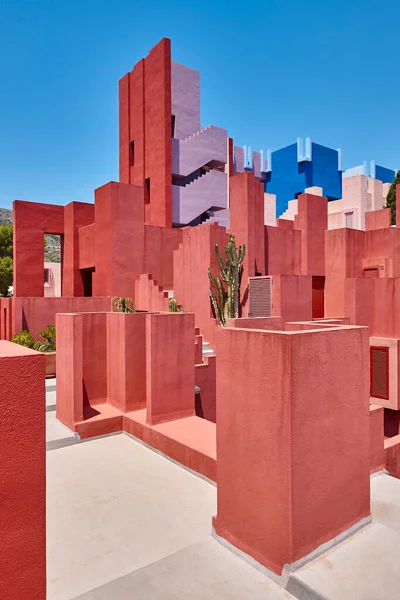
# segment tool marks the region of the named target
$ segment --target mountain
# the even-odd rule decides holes
[[[60,236],[51,234],[45,234],[45,238],[47,242],[44,252],[44,260],[48,262],[55,262],[59,263],[61,260],[61,243]],[[0,208],[0,225],[7,225],[12,224],[12,210]]]

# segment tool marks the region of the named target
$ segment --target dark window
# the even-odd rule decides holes
[[[93,268],[88,268],[84,269],[81,269],[80,272],[83,285],[83,295],[86,297],[91,297],[92,295],[93,278],[93,274],[96,270]]]
[[[50,269],[46,268],[44,270],[44,282],[45,284],[49,284],[51,279],[51,274]]]
[[[145,203],[148,204],[150,203],[150,177],[149,177],[145,179]]]
[[[134,141],[131,141],[130,146],[130,166],[134,166],[135,158],[135,145]]]
[[[175,132],[175,115],[172,115],[171,118],[171,134],[172,138],[174,138]]]

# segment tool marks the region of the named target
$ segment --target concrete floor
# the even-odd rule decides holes
[[[216,489],[214,485],[198,477],[123,434],[78,443],[78,439],[55,419],[55,382],[50,380],[47,384],[47,522],[48,600],[175,600],[179,598],[191,600],[275,600],[297,598],[304,600],[384,600],[400,597],[400,573],[397,567],[400,544],[400,481],[384,474],[371,478],[372,511],[373,523],[292,574],[286,590],[211,538],[211,518],[216,512]]]

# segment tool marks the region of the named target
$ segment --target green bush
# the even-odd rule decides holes
[[[34,349],[40,352],[56,352],[56,330],[54,325],[48,325],[46,330],[41,331],[39,335],[43,340],[43,341],[40,340],[34,343]]]
[[[28,348],[34,348],[35,343],[33,337],[31,333],[25,330],[24,330],[20,332],[22,333],[17,334],[12,338],[12,342]]]

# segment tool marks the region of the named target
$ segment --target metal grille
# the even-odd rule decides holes
[[[250,317],[271,317],[271,297],[272,277],[258,277],[249,279],[250,305]]]
[[[370,396],[379,398],[389,399],[389,347],[370,347]]]

